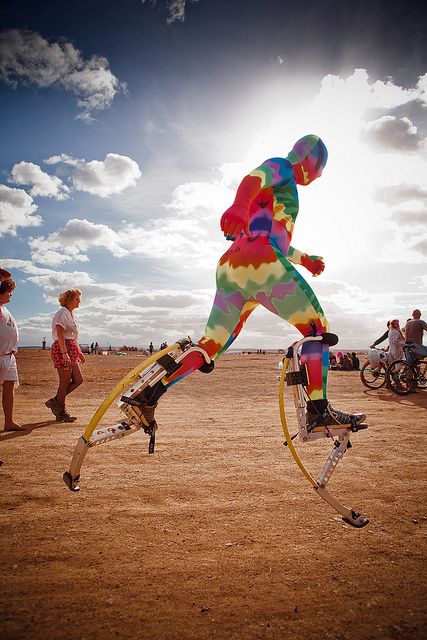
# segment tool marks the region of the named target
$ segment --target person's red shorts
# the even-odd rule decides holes
[[[79,353],[79,349],[77,341],[69,339],[65,339],[66,349],[71,361],[71,366],[74,366],[78,361]],[[61,353],[61,349],[58,341],[56,339],[51,346],[51,357],[54,363],[54,367],[58,369],[63,367],[63,356]]]

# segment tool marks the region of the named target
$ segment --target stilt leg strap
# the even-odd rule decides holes
[[[172,357],[168,354],[163,355],[165,356],[160,357],[156,362],[165,369],[166,373],[166,377],[169,377],[178,371],[182,367],[182,363],[178,362]]]

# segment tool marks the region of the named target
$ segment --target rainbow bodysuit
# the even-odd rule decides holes
[[[297,250],[290,245],[299,206],[297,184],[307,184],[320,175],[327,158],[326,148],[318,136],[306,136],[298,141],[287,158],[270,158],[243,179],[237,191],[235,202],[223,216],[221,224],[232,244],[219,261],[216,275],[217,291],[203,337],[198,342],[214,360],[228,349],[239,334],[250,314],[260,305],[294,326],[303,336],[328,331],[328,323],[314,292],[292,263],[305,266],[314,274],[321,259]],[[316,341],[303,345],[302,360],[306,363],[309,379],[308,392],[311,400],[326,398],[326,380],[329,364],[329,347]],[[170,386],[203,364],[196,354],[184,359],[184,366],[166,386]]]

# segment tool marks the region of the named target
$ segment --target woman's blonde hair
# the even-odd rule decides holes
[[[78,295],[81,295],[81,291],[77,288],[73,288],[60,293],[61,294],[57,297],[59,302],[62,307],[67,307],[67,306],[74,297]]]

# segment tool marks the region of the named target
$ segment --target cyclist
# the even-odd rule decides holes
[[[421,310],[415,309],[412,313],[412,318],[406,322],[405,331],[406,345],[409,347],[406,351],[408,364],[414,365],[418,357],[427,357],[427,347],[423,345],[423,332],[427,330],[427,323],[423,320],[421,320]]]

